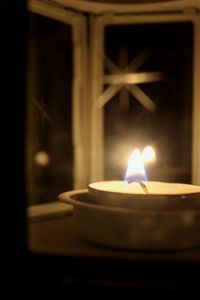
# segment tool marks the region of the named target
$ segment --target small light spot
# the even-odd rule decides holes
[[[143,156],[144,161],[147,162],[155,162],[156,160],[156,153],[153,147],[149,145],[145,147],[142,154]]]
[[[36,153],[35,156],[35,163],[40,166],[43,167],[47,166],[48,164],[49,166],[50,160],[49,154],[45,151],[40,151]]]

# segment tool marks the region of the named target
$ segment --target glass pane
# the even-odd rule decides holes
[[[144,72],[148,77],[151,72],[159,72],[166,79],[151,81],[151,75],[148,82],[129,85],[133,87],[132,93],[125,88],[112,98],[105,106],[105,179],[123,179],[128,158],[133,148],[139,148],[142,152],[146,145],[152,145],[156,152],[156,161],[152,163],[146,163],[146,167],[149,180],[184,182],[191,182],[192,114],[192,89],[193,35],[193,25],[190,23],[166,23],[164,24],[152,24],[109,26],[106,28],[105,43],[105,51],[107,56],[122,70],[128,65],[132,63],[132,67],[125,71],[131,73]],[[146,96],[152,101],[156,108],[155,110],[149,105],[145,106],[146,100]],[[108,66],[105,71],[107,74],[111,74],[111,70]]]
[[[30,21],[29,32],[28,67],[27,74],[28,78],[27,99],[27,169],[28,203],[29,205],[55,201],[60,191],[72,189],[73,175],[72,126],[71,114],[72,96],[72,30],[71,26],[49,18],[32,13],[28,16]]]

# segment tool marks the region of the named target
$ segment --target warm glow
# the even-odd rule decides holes
[[[153,147],[151,146],[146,146],[143,151],[142,155],[145,162],[155,162],[156,158],[156,153]]]
[[[144,167],[143,158],[140,151],[138,149],[134,149],[130,156],[128,163],[128,166],[125,177],[125,180],[129,181],[136,180],[143,180],[141,181],[147,180],[146,173]]]
[[[36,164],[37,164],[43,167],[47,166],[50,162],[50,158],[48,153],[44,151],[41,151],[37,152],[35,156],[35,160]]]

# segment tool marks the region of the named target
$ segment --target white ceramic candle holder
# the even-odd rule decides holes
[[[103,191],[102,193],[96,190],[91,190],[91,185],[89,189],[79,190],[65,192],[59,195],[59,200],[74,205],[74,219],[77,230],[79,234],[88,240],[104,245],[127,249],[151,251],[167,251],[192,248],[200,246],[200,195],[199,191],[176,195],[172,195],[168,198],[163,195],[151,195],[146,198],[144,197],[148,195],[137,195]]]

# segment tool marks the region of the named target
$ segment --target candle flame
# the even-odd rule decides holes
[[[144,166],[142,155],[138,149],[134,149],[131,154],[129,158],[128,165],[125,177],[126,182],[127,181],[135,181],[133,180],[139,181],[146,181],[147,179],[147,178]]]

